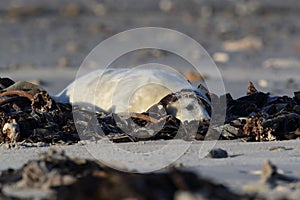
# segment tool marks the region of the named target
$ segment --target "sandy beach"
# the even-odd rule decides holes
[[[125,1],[85,1],[81,0],[71,1],[66,0],[60,1],[42,2],[35,0],[24,2],[14,0],[0,3],[0,78],[8,77],[15,81],[30,81],[40,85],[52,95],[57,94],[75,79],[82,62],[94,47],[104,40],[120,32],[139,27],[162,27],[182,32],[200,43],[215,62],[224,82],[225,91],[236,98],[246,95],[249,80],[253,82],[258,91],[268,92],[272,95],[293,97],[294,92],[300,91],[300,14],[300,4],[297,0],[277,1],[208,1],[204,0],[188,1],[171,0],[139,1],[131,0]],[[64,150],[68,156],[100,160],[106,165],[122,171],[147,172],[161,173],[168,170],[166,166],[171,165],[183,170],[187,170],[213,181],[224,185],[234,192],[243,194],[249,192],[260,179],[263,162],[269,160],[278,167],[279,174],[297,179],[299,184],[300,174],[300,158],[299,139],[286,141],[254,142],[245,142],[241,140],[225,141],[197,141],[189,142],[181,140],[167,141],[163,140],[116,144],[106,140],[96,142],[84,140],[72,145],[53,145],[42,143],[33,144],[21,142],[0,144],[0,170],[19,169],[30,160],[37,159],[38,155],[51,149]],[[112,67],[132,67],[151,62],[167,65],[184,75],[194,69],[183,60],[169,53],[145,49],[127,54],[114,61]],[[282,186],[281,190],[262,190],[254,189],[267,199],[283,199],[283,195],[291,200],[300,198],[300,187]],[[22,199],[22,195],[27,195],[28,199],[41,198],[38,192],[27,192],[2,187],[4,183],[0,181],[1,193],[8,197],[16,197]],[[207,144],[211,148],[220,148],[227,151],[229,157],[216,159],[205,157],[209,151],[204,148]],[[220,77],[203,74],[207,85],[213,85]],[[162,150],[155,154],[155,150],[163,149],[169,147],[168,151]],[[197,85],[202,80],[196,80],[193,84]]]

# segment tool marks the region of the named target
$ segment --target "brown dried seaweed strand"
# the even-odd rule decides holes
[[[257,90],[254,85],[253,82],[250,81],[248,86],[247,93],[246,91],[247,95],[257,92]]]
[[[30,101],[33,101],[34,99],[33,95],[30,94],[22,90],[12,90],[8,91],[5,91],[0,94],[0,96],[6,96],[13,95],[17,95],[28,98]]]
[[[131,113],[131,117],[136,118],[142,119],[143,120],[148,121],[152,123],[157,123],[158,121],[158,120],[152,117],[148,116],[144,114],[138,113]]]

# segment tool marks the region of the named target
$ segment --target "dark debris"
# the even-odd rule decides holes
[[[227,158],[228,156],[228,154],[226,150],[220,148],[217,148],[210,150],[207,156],[205,157],[212,158]]]
[[[192,172],[184,171],[174,168],[168,169],[164,172],[143,174],[135,173],[126,173],[108,167],[96,161],[78,158],[70,158],[62,152],[58,152],[53,149],[41,154],[38,159],[29,161],[20,169],[10,169],[3,171],[0,177],[0,188],[13,188],[14,191],[30,189],[38,189],[42,191],[50,190],[54,192],[47,199],[117,199],[138,199],[142,200],[163,199],[167,200],[175,199],[179,192],[185,192],[203,199],[251,199],[250,196],[237,194],[231,191],[225,186],[201,177]],[[20,198],[6,192],[7,199],[14,197],[15,200]],[[35,199],[33,193],[31,199]]]
[[[102,112],[94,114],[88,111],[81,110],[68,104],[56,102],[44,89],[39,86],[23,81],[15,83],[11,80],[3,77],[0,81],[1,92],[0,90],[0,142],[17,142],[21,141],[37,143],[38,142],[71,144],[77,142],[81,139],[97,139],[108,138],[114,142],[132,142],[149,140],[170,139],[177,138],[187,140],[222,139],[236,139],[241,138],[246,141],[266,141],[295,139],[300,137],[300,92],[295,92],[295,97],[281,96],[271,96],[270,94],[257,91],[252,82],[249,85],[247,95],[234,100],[229,93],[220,97],[205,91],[208,98],[217,102],[221,102],[223,97],[227,99],[227,109],[220,104],[214,105],[211,109],[207,99],[194,94],[190,90],[186,90],[173,94],[168,95],[144,113],[134,113],[126,114],[122,113],[114,114],[116,113],[109,114]],[[182,122],[173,116],[166,114],[165,109],[168,104],[186,96],[190,97],[192,95],[199,99],[198,100],[210,113],[215,110],[226,111],[225,125],[222,121],[214,120],[213,128],[210,128],[210,121],[204,121],[200,122],[195,121],[187,122]],[[73,114],[80,116],[75,123],[73,119]],[[80,131],[80,138],[78,134]]]
[[[23,82],[24,90],[22,90],[22,83],[18,82],[1,91],[0,96],[1,96],[0,103],[0,122],[1,126],[0,135],[0,142],[16,142],[20,141],[35,142],[58,143],[72,143],[77,142],[79,138],[76,131],[77,130],[73,128],[72,105],[56,103],[49,95],[49,94],[40,87],[27,82]],[[12,124],[19,130],[17,134],[16,130],[10,124],[10,120],[15,120],[16,124]],[[3,130],[5,126],[9,128],[4,132]],[[18,138],[10,136],[19,134]],[[4,85],[0,79],[0,84]],[[10,131],[10,135],[6,133]]]
[[[233,100],[229,100],[227,103],[226,126],[225,124],[226,131],[223,131],[223,136],[228,139],[241,138],[243,138],[247,141],[267,141],[280,140],[295,139],[299,137],[298,130],[300,126],[300,118],[299,107],[300,103],[299,92],[295,92],[295,97],[281,96],[272,96],[268,93],[259,92],[254,87],[252,83],[250,83],[248,91],[252,90],[246,96]],[[228,130],[230,127],[233,131]],[[238,121],[238,124],[234,123]]]

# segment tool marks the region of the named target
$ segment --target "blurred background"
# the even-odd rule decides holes
[[[220,0],[150,0],[53,0],[49,1],[31,0],[5,0],[0,2],[0,77],[7,76],[15,80],[29,80],[40,84],[53,94],[59,92],[73,80],[80,65],[91,50],[102,41],[119,32],[134,28],[149,26],[169,28],[186,34],[200,43],[207,51],[217,64],[224,80],[226,91],[237,97],[244,95],[249,81],[253,81],[257,88],[263,91],[278,95],[292,95],[294,91],[299,90],[300,84],[300,0],[252,0],[246,1]],[[173,59],[171,55],[167,52],[156,50],[145,50],[135,52],[118,60],[114,64],[124,67],[154,61],[170,64],[165,60],[171,60],[171,65],[175,65],[183,73],[188,73],[190,69],[183,61]],[[213,77],[207,77],[203,74],[206,79],[213,82]]]

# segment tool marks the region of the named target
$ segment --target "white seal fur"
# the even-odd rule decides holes
[[[132,112],[141,113],[146,111],[152,106],[157,103],[168,94],[178,92],[183,89],[198,90],[197,93],[203,98],[209,101],[201,91],[196,88],[192,87],[190,83],[178,75],[165,70],[155,69],[114,69],[98,70],[83,76],[72,83],[59,94],[53,98],[59,102],[68,103],[81,106],[80,108],[90,109],[89,107],[109,113],[111,112],[115,113]],[[169,105],[166,111],[169,114],[173,115],[182,121],[201,120],[199,121],[211,119],[204,106],[199,104],[199,102],[194,98],[180,98],[179,100]]]

